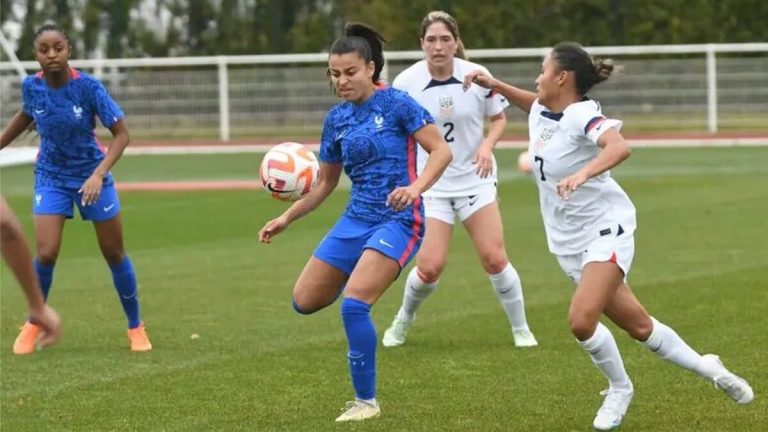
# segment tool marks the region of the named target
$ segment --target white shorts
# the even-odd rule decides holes
[[[618,237],[611,235],[607,235],[596,239],[590,244],[585,252],[579,254],[567,255],[556,255],[559,264],[565,273],[577,285],[580,281],[583,268],[587,263],[594,262],[615,262],[624,274],[625,283],[630,270],[634,255],[634,234],[625,235]]]
[[[488,205],[497,201],[497,189],[495,183],[488,183],[480,186],[475,190],[475,194],[453,197],[424,197],[425,215],[428,218],[434,218],[446,223],[453,225],[457,216],[462,223],[479,210]]]

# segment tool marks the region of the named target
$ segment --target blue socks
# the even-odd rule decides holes
[[[371,306],[361,301],[346,297],[341,304],[341,314],[349,346],[349,351],[348,355],[352,382],[356,392],[357,399],[370,400],[376,397],[376,353],[377,341],[375,329],[370,317]]]
[[[137,284],[135,272],[130,259],[126,256],[122,262],[116,265],[110,267],[112,274],[113,283],[119,295],[120,301],[127,318],[129,329],[136,328],[141,324],[137,291]]]
[[[54,265],[47,265],[43,264],[37,259],[34,260],[34,265],[41,288],[42,293],[45,300],[47,300],[50,289],[52,283],[53,275]]]

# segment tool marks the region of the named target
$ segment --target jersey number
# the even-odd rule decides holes
[[[544,162],[543,158],[539,157],[540,156],[535,156],[534,159],[537,162],[539,162],[540,176],[540,177],[542,181],[546,181],[546,178],[543,171],[543,166]]]
[[[447,130],[445,133],[444,138],[447,143],[453,142],[454,141],[454,137],[450,135],[453,133],[454,129],[454,124],[451,122],[447,122],[443,124],[443,127],[447,128]]]

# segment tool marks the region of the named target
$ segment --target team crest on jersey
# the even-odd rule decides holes
[[[77,119],[82,119],[82,116],[83,108],[75,105],[73,107],[73,111]]]
[[[377,115],[374,117],[374,121],[376,129],[379,130],[383,128],[384,124],[384,119],[381,115]]]
[[[556,130],[555,128],[544,128],[541,132],[535,146],[537,150],[538,149],[542,149],[548,142],[553,136]]]
[[[440,117],[447,119],[453,117],[455,111],[454,106],[453,98],[450,96],[446,96],[448,97],[443,97],[439,98],[440,112]]]

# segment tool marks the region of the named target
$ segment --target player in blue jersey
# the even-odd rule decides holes
[[[384,62],[382,47],[383,38],[375,31],[361,24],[349,24],[346,29],[346,35],[335,41],[329,51],[329,72],[335,92],[343,101],[332,108],[325,119],[319,156],[321,162],[319,183],[305,198],[295,203],[279,217],[266,223],[259,234],[261,242],[268,243],[291,223],[318,207],[336,187],[343,169],[352,182],[349,202],[340,219],[317,247],[294,286],[293,306],[299,313],[310,314],[331,304],[344,291],[341,314],[349,345],[348,356],[351,378],[357,397],[335,421],[359,421],[380,416],[380,409],[376,397],[376,332],[370,317],[371,307],[395,279],[419,249],[424,231],[423,205],[420,196],[436,181],[452,159],[451,152],[429,113],[404,92],[390,88],[376,88]],[[416,173],[416,139],[430,155],[420,177]]]
[[[37,248],[37,258],[34,263],[43,294],[46,299],[52,282],[54,266],[59,253],[65,219],[73,217],[73,207],[77,205],[82,219],[93,221],[101,252],[111,269],[113,281],[128,321],[128,336],[132,351],[150,351],[151,345],[140,317],[135,270],[124,249],[120,205],[110,170],[120,157],[129,142],[129,136],[122,111],[98,80],[80,71],[70,68],[68,62],[71,52],[69,39],[62,29],[54,25],[45,25],[36,32],[34,44],[36,58],[43,70],[24,79],[22,85],[22,109],[12,119],[0,137],[0,148],[5,147],[34,122],[41,139],[39,155],[35,165],[35,186],[33,207]],[[37,325],[27,322],[14,343],[15,354],[27,354],[33,352],[39,329]],[[108,151],[104,151],[96,139],[94,130],[96,116],[114,137]]]
[[[31,258],[31,254],[19,221],[2,196],[0,196],[0,247],[3,259],[11,270],[22,288],[28,305],[29,320],[41,328],[41,334],[37,342],[42,346],[48,346],[56,343],[59,337],[61,328],[60,319],[57,313],[45,303]]]

